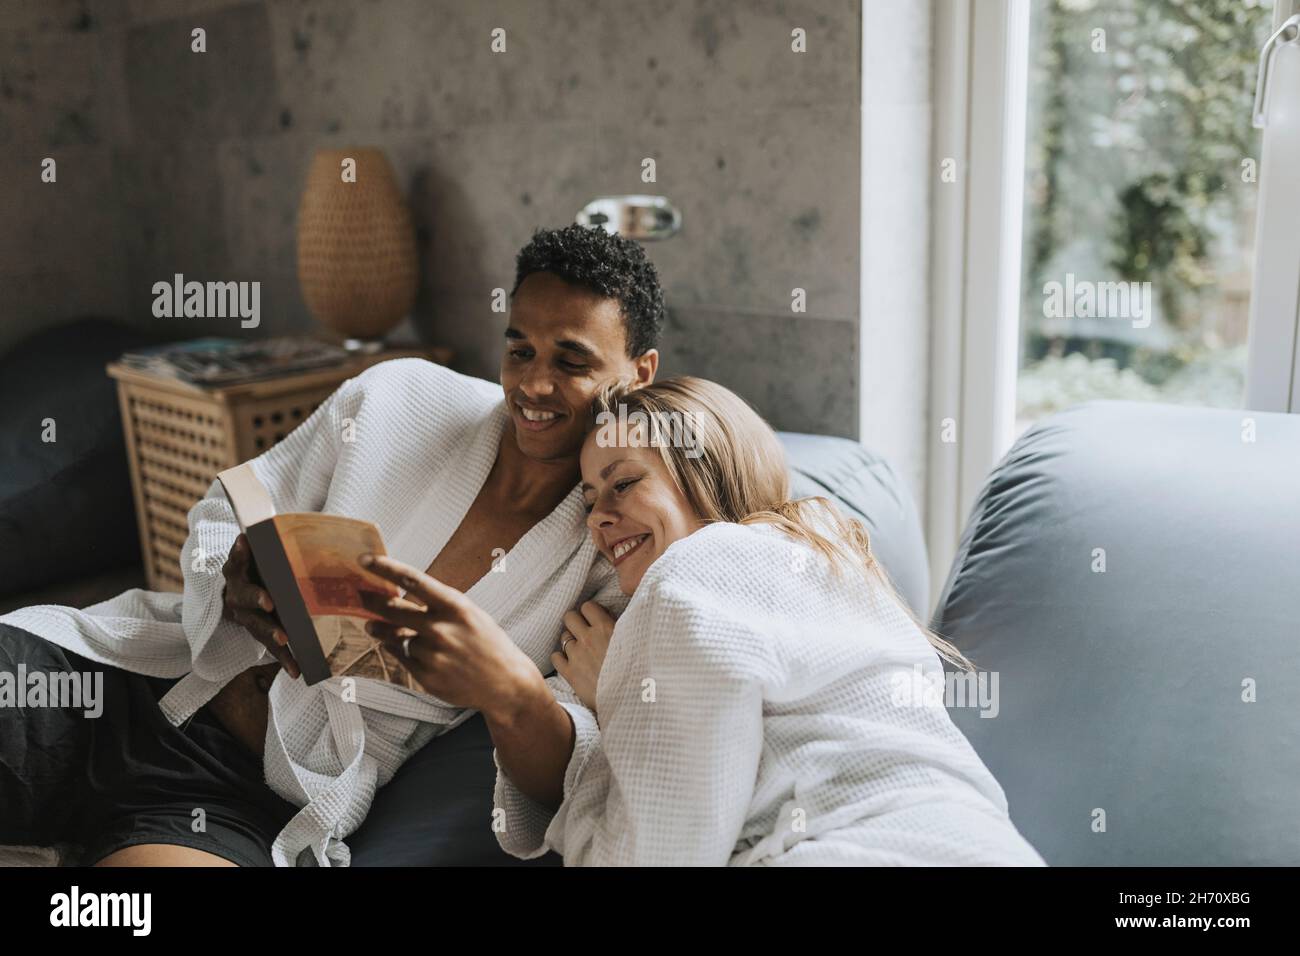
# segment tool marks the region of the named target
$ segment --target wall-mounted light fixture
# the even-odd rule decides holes
[[[589,202],[577,215],[576,222],[581,225],[593,227],[600,226],[608,232],[643,242],[670,238],[681,229],[681,214],[666,197],[649,195],[618,195],[598,197]]]

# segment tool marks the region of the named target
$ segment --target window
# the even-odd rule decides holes
[[[1015,432],[1061,408],[1090,399],[1148,400],[1222,407],[1243,405],[1261,135],[1251,124],[1259,50],[1272,31],[1272,0],[1030,0],[1019,350]]]

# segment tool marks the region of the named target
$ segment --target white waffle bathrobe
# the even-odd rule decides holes
[[[1042,859],[1011,824],[1003,791],[934,696],[921,693],[914,669],[941,674],[940,660],[917,627],[885,592],[850,576],[835,579],[825,558],[770,527],[715,524],[673,544],[649,569],[617,624],[599,677],[596,720],[580,703],[565,703],[577,726],[577,742],[564,779],[564,801],[554,816],[529,800],[499,770],[495,800],[506,812],[497,838],[505,850],[527,858],[552,847],[571,865],[739,865],[760,864],[1043,865]]]
[[[252,464],[279,512],[326,512],[375,522],[391,556],[421,569],[428,567],[456,530],[487,477],[509,419],[499,386],[417,359],[384,361],[345,383],[307,421]],[[350,855],[342,839],[363,821],[377,787],[387,783],[402,762],[435,735],[462,722],[471,713],[379,681],[356,681],[356,703],[344,702],[339,678],[309,687],[280,673],[273,684],[265,751],[266,781],[280,796],[303,808],[276,838],[272,851],[276,863],[347,864]],[[181,724],[241,670],[274,659],[245,630],[221,617],[224,580],[220,570],[239,530],[228,501],[215,483],[189,513],[190,533],[183,552],[184,596],[136,589],[84,610],[48,605],[22,609],[0,618],[93,660],[141,674],[184,678],[159,704],[172,723]],[[612,570],[590,542],[578,486],[466,593],[494,618],[545,674],[549,672],[565,612],[591,597],[622,608]]]

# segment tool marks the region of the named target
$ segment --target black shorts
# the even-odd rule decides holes
[[[140,844],[171,844],[203,850],[242,866],[270,866],[270,844],[297,809],[265,785],[261,760],[242,746],[204,707],[180,728],[172,725],[159,710],[158,701],[176,681],[142,676],[90,661],[19,628],[0,623],[0,674],[24,675],[64,673],[102,675],[102,691],[98,717],[85,716],[85,708],[19,705],[0,696],[0,845],[59,846],[76,863],[91,865],[119,849]]]

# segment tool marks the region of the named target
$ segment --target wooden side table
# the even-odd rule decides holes
[[[416,356],[447,365],[453,355],[449,348],[394,349],[356,358],[338,366],[216,388],[205,388],[174,379],[151,375],[115,362],[106,367],[117,384],[147,583],[151,590],[182,591],[181,551],[189,534],[188,511],[204,495],[219,471],[255,457],[283,439],[345,381],[374,364],[393,358]]]

